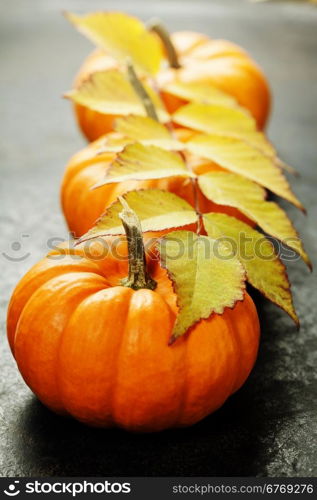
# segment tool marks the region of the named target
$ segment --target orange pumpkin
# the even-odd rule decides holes
[[[260,129],[264,127],[268,117],[270,105],[270,93],[268,84],[261,70],[245,51],[236,45],[226,40],[212,40],[202,34],[191,32],[177,32],[171,35],[171,39],[179,59],[181,65],[179,69],[168,68],[162,69],[157,78],[159,87],[167,83],[175,81],[188,82],[208,82],[236,98],[239,104],[249,110],[254,117]],[[80,128],[90,142],[113,129],[114,115],[105,115],[89,109],[81,105],[75,105],[75,111]],[[74,82],[75,89],[94,72],[117,68],[117,63],[111,56],[98,49],[93,52],[84,62]],[[173,112],[187,101],[162,91],[161,96],[169,112]]]
[[[66,168],[61,187],[61,201],[63,210],[69,229],[76,237],[80,237],[92,227],[95,222],[118,197],[126,192],[138,189],[146,189],[155,188],[173,192],[187,201],[193,206],[195,205],[195,198],[192,184],[190,180],[179,177],[140,181],[136,180],[127,181],[116,184],[108,184],[91,191],[91,187],[103,180],[110,165],[115,157],[114,153],[96,154],[102,147],[105,137],[101,137],[98,141],[91,143],[72,157]],[[233,207],[219,205],[210,201],[197,189],[199,209],[201,213],[219,212],[234,216],[253,226],[254,222]],[[207,160],[203,160],[193,155],[188,155],[187,159],[188,165],[196,174],[201,174],[209,171],[224,170],[218,165]],[[186,129],[176,129],[175,133],[180,140],[187,141],[193,132]]]
[[[156,431],[171,427],[187,426],[195,423],[222,405],[226,399],[242,385],[248,376],[256,359],[259,337],[259,325],[256,310],[252,300],[248,295],[232,309],[227,308],[222,315],[214,314],[194,325],[189,332],[172,344],[168,344],[177,312],[176,297],[169,277],[157,260],[148,258],[148,275],[143,262],[143,282],[135,289],[135,275],[128,273],[133,279],[123,287],[122,279],[128,272],[127,261],[109,254],[100,259],[100,241],[90,243],[89,250],[83,243],[74,250],[67,247],[50,253],[27,273],[15,289],[8,309],[8,338],[20,372],[28,385],[44,404],[57,413],[72,416],[80,421],[93,426],[118,426],[135,431]],[[127,255],[125,239],[121,239],[116,255]]]

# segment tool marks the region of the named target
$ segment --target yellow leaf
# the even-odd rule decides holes
[[[222,91],[213,85],[206,82],[184,82],[175,80],[162,86],[161,90],[165,92],[189,101],[205,104],[215,104],[232,107],[238,106],[236,100],[230,95]]]
[[[237,300],[242,300],[244,295],[244,269],[236,257],[228,258],[228,250],[226,245],[218,242],[211,238],[205,236],[201,236],[189,231],[175,231],[164,236],[160,242],[161,264],[167,269],[168,273],[174,284],[174,288],[176,292],[179,311],[172,334],[172,341],[184,334],[187,330],[201,319],[206,319],[213,313],[222,314],[225,307],[232,307]]]
[[[205,196],[216,204],[231,206],[237,208],[255,222],[267,233],[280,240],[298,253],[310,267],[309,258],[304,250],[299,237],[295,229],[285,213],[276,203],[265,201],[266,191],[255,183],[239,175],[222,172],[212,172],[200,176],[198,179],[199,186]]]
[[[213,238],[222,238],[223,243],[227,244],[233,254],[238,256],[246,271],[248,280],[250,284],[259,290],[270,300],[279,306],[287,312],[297,325],[299,324],[298,318],[294,309],[287,273],[284,265],[275,253],[272,243],[261,234],[246,224],[233,217],[223,214],[211,213],[203,215],[203,220],[205,228],[209,236]]]
[[[224,168],[233,172],[241,175],[262,185],[276,194],[286,199],[299,208],[303,210],[303,206],[292,192],[288,183],[281,171],[270,158],[255,149],[240,139],[229,137],[214,135],[198,135],[185,144],[188,150],[193,153],[202,157],[212,160]]]
[[[137,213],[140,220],[143,232],[152,231],[158,231],[171,228],[180,227],[197,222],[197,214],[189,204],[181,198],[172,193],[156,189],[146,189],[148,190],[130,191],[122,196],[127,201],[130,208]],[[107,210],[105,214],[101,216],[94,227],[87,233],[81,237],[80,242],[103,236],[125,234],[122,224],[119,214],[122,210],[122,205],[120,201],[115,201]]]
[[[183,149],[184,145],[175,139],[173,137],[166,127],[150,117],[136,116],[132,115],[126,117],[118,118],[115,123],[115,130],[125,136],[134,141],[140,142],[144,145],[155,145],[168,150],[179,150]]]
[[[139,143],[134,143],[126,146],[124,150],[120,153],[108,169],[105,179],[93,187],[98,187],[107,184],[116,183],[129,180],[139,180],[164,178],[177,176],[186,177],[195,177],[187,168],[179,154],[159,148],[155,146],[145,146]]]
[[[136,18],[119,12],[97,12],[80,16],[70,13],[66,13],[66,16],[74,26],[94,43],[103,49],[109,54],[120,62],[125,62],[127,57],[130,57],[136,69],[154,75],[159,71],[163,57],[163,54],[160,42],[155,35],[147,30],[142,22]]]
[[[112,132],[103,136],[99,139],[97,145],[96,142],[90,144],[96,144],[96,147],[94,149],[96,157],[105,153],[118,153],[122,151],[126,145],[132,142],[129,138],[121,136],[122,135]]]
[[[119,115],[126,115],[133,114],[145,116],[146,112],[142,103],[128,79],[119,70],[110,70],[106,71],[102,71],[92,74],[90,78],[82,83],[79,87],[68,92],[65,96],[77,103],[104,114]],[[159,119],[164,122],[169,120],[169,115],[164,109],[162,102],[156,93],[148,86],[143,84],[152,101],[156,109]]]
[[[240,107],[231,107],[220,105],[210,105],[195,103],[190,103],[178,109],[173,115],[173,121],[180,125],[208,134],[215,134],[228,136],[242,139],[252,146],[258,149],[267,155],[275,158],[276,154],[273,147],[262,133],[257,130],[256,123],[254,119],[248,111]]]

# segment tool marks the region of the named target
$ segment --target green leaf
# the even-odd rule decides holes
[[[203,223],[208,235],[214,238],[223,238],[223,242],[227,244],[231,249],[239,258],[245,268],[247,275],[247,280],[270,300],[286,311],[298,326],[299,321],[293,306],[291,291],[285,266],[278,257],[275,252],[272,243],[261,234],[246,224],[233,217],[224,214],[216,213],[211,213],[203,216]]]
[[[76,28],[93,42],[121,63],[125,63],[128,56],[132,61],[137,70],[154,75],[159,71],[163,57],[162,47],[157,37],[146,29],[142,22],[136,18],[119,12],[96,12],[80,16],[70,13],[66,13],[66,17]]]
[[[175,231],[164,236],[160,242],[161,263],[167,270],[175,289],[179,311],[174,327],[171,341],[186,333],[189,328],[202,319],[207,319],[213,313],[222,314],[225,307],[233,307],[237,300],[242,300],[244,295],[244,270],[237,257],[228,258],[229,253],[226,245],[206,236],[201,236],[189,231]]]
[[[140,142],[144,145],[155,145],[164,149],[171,150],[179,150],[183,149],[184,145],[175,139],[173,137],[167,128],[153,119],[148,117],[138,116],[131,116],[118,118],[115,123],[115,130],[123,135],[134,141]]]
[[[208,134],[214,134],[234,137],[242,139],[250,145],[258,149],[267,155],[275,158],[276,154],[273,147],[262,133],[258,131],[255,120],[247,110],[241,107],[232,107],[217,105],[210,105],[194,103],[190,103],[178,109],[173,115],[173,121],[183,126]]]
[[[245,178],[235,174],[220,172],[212,172],[199,176],[198,183],[201,190],[206,197],[215,203],[222,205],[231,206],[237,208],[248,217],[254,221],[267,233],[280,240],[294,250],[301,256],[308,266],[310,266],[310,260],[303,247],[299,237],[295,229],[286,214],[276,203],[265,201],[266,194],[265,190],[255,183]]]
[[[195,177],[187,168],[179,154],[159,148],[155,146],[145,146],[139,143],[134,143],[126,146],[124,150],[120,153],[108,169],[105,179],[95,186],[95,188],[106,184],[122,182],[128,180],[140,180],[166,178],[175,176],[188,177]]]
[[[198,135],[186,143],[186,149],[195,154],[213,161],[226,169],[243,176],[260,184],[280,196],[286,199],[299,208],[303,210],[303,206],[292,192],[286,179],[283,175],[279,167],[277,167],[271,159],[258,150],[253,148],[242,140],[237,138],[215,135]]]
[[[145,116],[146,112],[140,98],[127,78],[119,70],[108,70],[94,73],[78,87],[65,94],[65,97],[69,98],[76,103],[103,114],[120,115],[126,115],[133,114]],[[162,122],[169,121],[170,118],[163,105],[157,93],[152,90],[148,85],[144,84],[146,90],[154,105],[159,118]]]
[[[131,191],[123,195],[131,209],[137,213],[140,220],[143,232],[152,231],[159,231],[176,227],[180,227],[197,222],[197,215],[193,208],[183,199],[172,193],[156,189],[148,189],[146,190]],[[122,205],[119,201],[115,201],[107,210],[105,214],[101,216],[94,227],[87,233],[81,237],[80,242],[95,238],[111,235],[117,235],[124,234],[124,230],[122,224],[119,214],[122,210]]]

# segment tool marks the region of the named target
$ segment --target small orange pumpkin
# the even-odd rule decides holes
[[[109,427],[116,426],[135,431],[153,431],[194,424],[221,406],[227,398],[241,386],[249,375],[256,358],[259,339],[259,324],[255,306],[248,294],[231,309],[227,308],[222,315],[213,314],[208,319],[200,321],[172,345],[168,343],[177,313],[176,297],[169,277],[157,260],[148,258],[147,273],[143,248],[138,273],[134,274],[129,267],[129,279],[123,287],[122,279],[127,273],[127,261],[110,254],[100,260],[100,241],[89,244],[89,252],[83,243],[73,250],[68,247],[51,252],[28,272],[17,286],[12,296],[8,312],[8,338],[20,372],[28,385],[44,404],[57,413],[72,416],[88,425]],[[116,255],[127,255],[128,250],[123,238]],[[130,248],[129,259],[134,258]]]
[[[168,68],[162,69],[157,78],[159,87],[163,84],[170,83],[174,81],[189,82],[208,82],[236,98],[239,104],[249,110],[255,119],[260,129],[264,127],[268,117],[270,106],[270,93],[268,84],[261,70],[245,51],[238,46],[226,40],[212,40],[202,34],[191,32],[176,32],[171,35],[171,39],[181,65],[179,69]],[[75,111],[80,128],[90,142],[113,129],[113,123],[115,116],[102,114],[81,105],[75,104]],[[75,89],[94,72],[118,68],[117,62],[102,50],[97,49],[85,60],[74,82]],[[162,92],[161,96],[169,112],[173,112],[187,102],[166,92]]]
[[[192,184],[189,180],[179,177],[140,181],[134,180],[105,185],[91,191],[92,186],[102,181],[111,163],[115,157],[114,153],[99,154],[95,153],[102,148],[105,136],[96,141],[91,143],[72,157],[66,168],[61,187],[61,201],[63,210],[69,229],[75,236],[80,237],[90,229],[98,218],[104,213],[111,203],[116,200],[118,196],[132,190],[156,188],[172,192],[186,200],[193,206],[195,205],[195,198]],[[234,216],[249,224],[254,225],[252,221],[234,207],[219,205],[210,201],[198,190],[198,204],[201,213],[214,212],[219,212]],[[188,165],[197,175],[210,171],[225,170],[210,161],[201,159],[193,155],[188,155],[187,160]],[[186,129],[175,129],[176,136],[181,140],[187,141],[193,132]]]

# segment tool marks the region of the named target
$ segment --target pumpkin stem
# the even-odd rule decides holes
[[[140,99],[143,105],[148,117],[149,117],[159,122],[158,116],[156,112],[155,107],[149,95],[144,86],[140,80],[137,75],[130,59],[128,57],[127,62],[127,72],[128,78],[134,90]]]
[[[181,66],[179,62],[177,53],[175,48],[171,40],[170,35],[159,19],[153,19],[148,22],[147,25],[150,30],[156,33],[159,37],[165,49],[166,53],[169,63],[170,67],[178,70]]]
[[[131,209],[126,201],[123,197],[119,196],[119,199],[123,207],[123,209],[119,216],[122,222],[126,235],[128,247],[129,267],[128,277],[124,278],[121,282],[122,285],[129,287],[135,290],[146,288],[152,290],[156,288],[157,284],[146,271],[146,261],[145,252],[142,235],[142,231],[140,221],[135,212]]]

